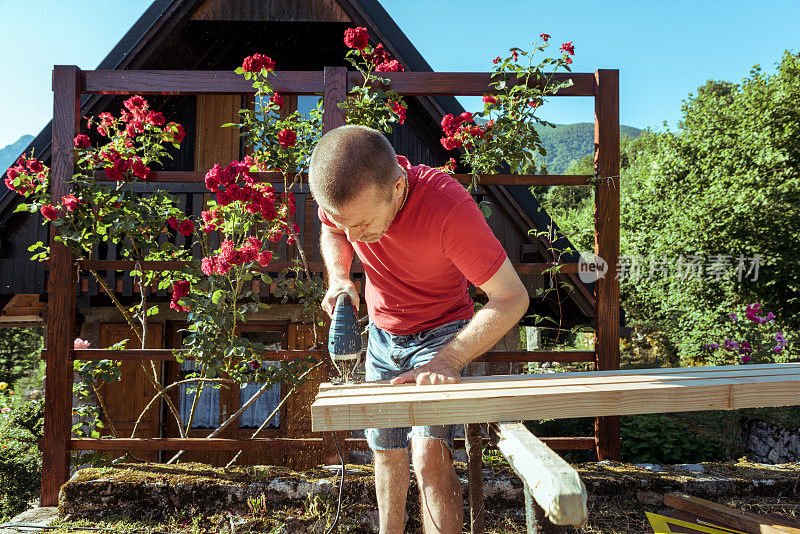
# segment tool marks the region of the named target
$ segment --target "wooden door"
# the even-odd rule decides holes
[[[107,384],[105,383],[98,388],[98,392],[102,397],[112,423],[118,437],[130,438],[134,425],[142,411],[156,393],[151,378],[157,383],[161,382],[162,362],[154,362],[156,373],[154,378],[150,361],[124,360],[121,365],[122,380]],[[127,324],[100,324],[99,348],[107,348],[125,339],[129,339],[128,348],[136,348],[138,343],[136,335]],[[144,414],[133,437],[140,438],[159,437],[159,403],[155,402]],[[147,348],[163,348],[163,329],[161,323],[148,324]],[[132,451],[136,457],[150,461],[158,461],[158,451]],[[104,417],[105,426],[100,434],[114,436],[111,427]],[[112,452],[112,459],[121,456],[122,452]],[[141,367],[144,362],[147,375]]]

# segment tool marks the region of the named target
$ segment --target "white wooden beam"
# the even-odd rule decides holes
[[[498,448],[525,486],[553,524],[558,525],[584,526],[588,520],[587,501],[587,491],[577,472],[565,461],[540,440],[527,430],[522,423],[498,423],[490,425],[490,430]]]

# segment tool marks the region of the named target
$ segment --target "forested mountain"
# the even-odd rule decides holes
[[[0,173],[5,174],[5,171],[27,147],[34,138],[32,135],[24,135],[15,142],[0,149]]]
[[[536,127],[547,151],[547,155],[536,160],[541,164],[546,165],[548,174],[565,174],[567,169],[572,162],[584,156],[593,154],[594,140],[594,123],[577,123],[558,125],[554,128],[541,126]],[[627,136],[633,139],[639,137],[643,130],[628,126],[620,125],[620,136]]]

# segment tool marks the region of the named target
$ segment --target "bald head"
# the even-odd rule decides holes
[[[398,164],[394,149],[384,135],[378,131],[364,126],[354,125],[346,125],[334,129],[325,134],[316,145],[311,158],[309,170],[309,186],[315,199],[324,209],[334,210],[353,200],[363,191],[373,186],[381,193],[385,191],[385,197],[388,203],[392,195],[392,187],[402,171]]]

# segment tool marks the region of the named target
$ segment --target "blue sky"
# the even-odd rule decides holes
[[[621,124],[661,129],[664,120],[674,129],[680,117],[681,100],[710,78],[738,82],[747,77],[752,66],[759,63],[765,72],[772,73],[784,50],[800,52],[800,0],[766,0],[760,3],[731,0],[594,1],[538,2],[519,0],[380,0],[385,8],[435,70],[443,71],[489,71],[491,59],[513,46],[525,47],[542,32],[551,33],[553,54],[561,42],[572,41],[575,47],[573,72],[592,72],[600,67],[620,69]],[[23,134],[37,134],[52,116],[51,72],[53,64],[75,64],[84,69],[94,69],[150,4],[150,0],[0,0],[0,20],[4,21],[0,39],[0,148],[15,141]],[[593,99],[584,97],[552,98],[540,111],[542,117],[557,124],[593,121]]]

